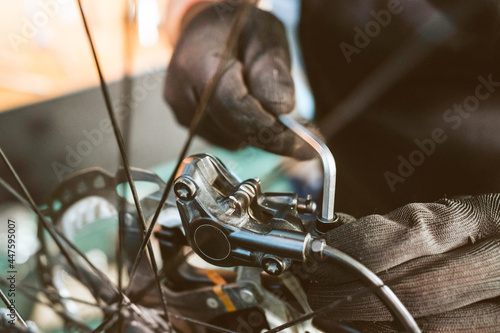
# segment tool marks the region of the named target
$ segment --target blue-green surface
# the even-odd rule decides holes
[[[292,184],[283,176],[275,173],[277,167],[283,159],[283,157],[260,150],[252,147],[249,147],[238,151],[231,151],[221,148],[213,148],[206,152],[213,155],[221,160],[227,168],[241,180],[259,177],[262,181],[262,192],[293,192]],[[152,168],[161,177],[165,180],[169,177],[175,167],[176,161],[172,161]]]

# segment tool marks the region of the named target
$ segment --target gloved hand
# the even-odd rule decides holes
[[[314,157],[314,151],[305,143],[276,120],[276,115],[288,113],[294,108],[294,86],[290,71],[290,57],[284,26],[272,15],[253,7],[238,39],[237,52],[231,57],[207,107],[206,114],[196,132],[213,143],[231,149],[241,148],[247,145],[252,145],[271,152],[303,159]],[[173,109],[177,119],[183,126],[189,126],[204,89],[216,71],[225,48],[233,18],[238,11],[232,1],[233,11],[217,11],[216,5],[206,8],[192,19],[181,34],[168,67],[164,96]]]
[[[372,215],[343,225],[329,232],[325,236],[328,244],[352,256],[376,273],[396,294],[414,317],[424,332],[463,331],[497,332],[500,327],[500,193],[457,200],[444,199],[428,204],[415,203],[407,205],[384,216]],[[362,290],[364,286],[354,280],[353,276],[326,262],[314,262],[295,270],[296,275],[304,280],[309,302],[314,310]],[[389,312],[373,293],[368,293],[345,304],[319,319],[325,323],[329,320],[348,322],[349,326],[365,331],[397,331],[397,325]]]

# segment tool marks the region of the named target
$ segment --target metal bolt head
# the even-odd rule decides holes
[[[182,200],[191,200],[194,196],[195,195],[197,190],[196,186],[192,180],[188,178],[183,177],[179,177],[176,181],[174,185],[174,191],[177,197]]]
[[[285,264],[282,259],[279,258],[274,256],[265,256],[262,261],[262,266],[266,273],[270,275],[276,276],[281,274],[285,268]]]
[[[254,303],[255,301],[255,297],[252,291],[251,291],[247,289],[242,289],[239,294],[240,294],[241,299],[246,303]]]
[[[210,297],[206,299],[206,304],[209,308],[214,309],[218,308],[219,304],[217,300],[214,298]]]

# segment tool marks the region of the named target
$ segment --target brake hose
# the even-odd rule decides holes
[[[326,244],[324,240],[313,240],[311,244],[311,252],[330,259],[343,268],[351,272],[361,279],[364,283],[370,287],[374,287],[375,293],[378,297],[388,308],[391,312],[401,323],[407,332],[421,332],[413,317],[395,294],[378,276],[365,266],[350,256]]]

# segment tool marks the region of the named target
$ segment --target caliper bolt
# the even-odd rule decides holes
[[[206,303],[207,306],[212,309],[216,309],[219,305],[218,301],[215,299],[211,297],[209,298],[207,298]]]
[[[283,260],[282,259],[275,256],[270,255],[266,255],[262,260],[262,266],[265,272],[269,274],[270,275],[277,276],[281,274],[284,270],[286,266]]]
[[[188,178],[181,177],[179,178],[178,178],[174,185],[174,191],[177,197],[182,200],[191,200],[194,196],[196,193],[196,186],[193,182],[193,181]]]
[[[297,203],[297,210],[299,214],[314,214],[316,210],[316,203],[312,200],[312,196],[311,195],[307,195],[306,199],[302,198],[298,198]]]
[[[255,302],[255,297],[251,290],[246,289],[242,289],[239,294],[240,294],[241,299],[246,303],[248,303],[250,304]]]

